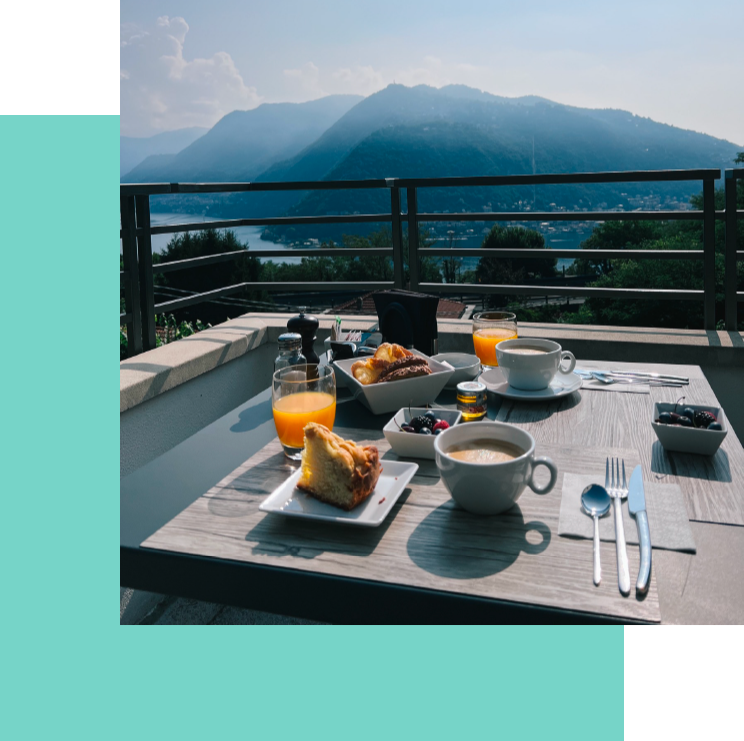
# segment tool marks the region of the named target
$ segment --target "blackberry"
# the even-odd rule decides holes
[[[711,412],[707,411],[697,411],[694,415],[694,423],[695,427],[700,428],[708,428],[710,424],[717,422],[717,418]]]

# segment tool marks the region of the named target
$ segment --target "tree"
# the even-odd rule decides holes
[[[481,257],[475,270],[477,283],[500,285],[523,284],[541,278],[551,278],[555,276],[555,267],[558,261],[554,258],[511,258]],[[512,250],[523,249],[545,249],[545,239],[539,232],[521,227],[507,228],[496,224],[487,235],[482,244],[482,248],[491,250],[506,249]],[[490,306],[499,306],[505,302],[507,297],[495,294],[490,296],[488,301]]]

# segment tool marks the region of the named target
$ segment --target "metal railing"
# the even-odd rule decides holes
[[[744,167],[736,169],[726,169],[725,174],[725,285],[724,291],[725,297],[725,324],[726,330],[733,331],[737,330],[737,317],[738,303],[744,302],[744,292],[737,292],[737,260],[744,260],[744,251],[737,249],[737,220],[744,218],[744,210],[737,210],[736,196],[737,186],[737,180],[744,179]]]
[[[705,329],[715,329],[715,219],[726,219],[726,324],[728,329],[736,328],[736,304],[744,299],[744,294],[736,291],[736,259],[744,255],[736,250],[736,222],[744,213],[736,210],[735,180],[743,176],[744,170],[726,170],[726,211],[715,211],[715,181],[721,177],[718,169],[679,170],[410,179],[257,183],[222,183],[124,184],[120,186],[121,232],[123,266],[120,282],[124,292],[125,312],[120,314],[120,325],[126,325],[130,356],[155,347],[155,316],[233,294],[246,288],[271,291],[365,291],[404,287],[403,223],[408,225],[410,290],[462,294],[544,295],[641,299],[702,300]],[[429,283],[420,281],[420,257],[484,257],[483,248],[420,248],[419,223],[466,221],[490,222],[603,221],[613,220],[698,220],[703,222],[703,250],[591,250],[591,259],[629,259],[698,260],[703,262],[703,290],[682,290],[453,283]],[[393,261],[393,280],[368,282],[258,282],[242,283],[154,304],[154,275],[249,257],[267,258],[288,256],[286,250],[244,250],[153,265],[151,240],[153,235],[250,226],[330,225],[332,224],[387,223],[392,227],[392,248],[291,249],[291,256],[388,256]],[[629,211],[422,213],[417,210],[419,188],[668,182],[673,181],[702,181],[703,210]],[[151,226],[150,195],[333,190],[390,189],[390,211],[386,213],[234,219],[162,226]],[[578,258],[577,250],[503,249],[488,251],[488,258]],[[406,191],[407,211],[401,211],[401,191]]]

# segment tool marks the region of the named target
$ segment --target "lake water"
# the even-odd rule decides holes
[[[276,249],[287,253],[287,257],[271,258],[273,262],[298,264],[302,258],[298,256],[292,256],[293,248],[285,244],[261,240],[262,226],[241,226],[232,229],[239,241],[248,244],[250,249]],[[219,219],[194,214],[168,213],[151,213],[152,226],[162,226],[183,223],[203,222],[206,229],[210,223]],[[556,249],[579,249],[580,243],[588,237],[590,233],[563,232],[556,234],[544,234],[547,246]],[[452,248],[479,248],[483,239],[483,234],[468,234],[455,239]],[[173,236],[172,234],[152,235],[152,248],[155,253],[162,253]],[[474,269],[478,261],[476,257],[463,258],[463,268]],[[573,259],[559,259],[557,266],[558,270],[572,265]],[[437,241],[437,247],[446,247],[449,241],[446,237]]]

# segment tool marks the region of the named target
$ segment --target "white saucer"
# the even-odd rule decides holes
[[[494,368],[482,373],[478,380],[484,384],[488,390],[508,399],[531,401],[550,400],[566,396],[576,391],[581,387],[582,379],[574,373],[567,375],[556,374],[548,388],[535,391],[529,391],[513,388],[506,381],[500,369]]]

